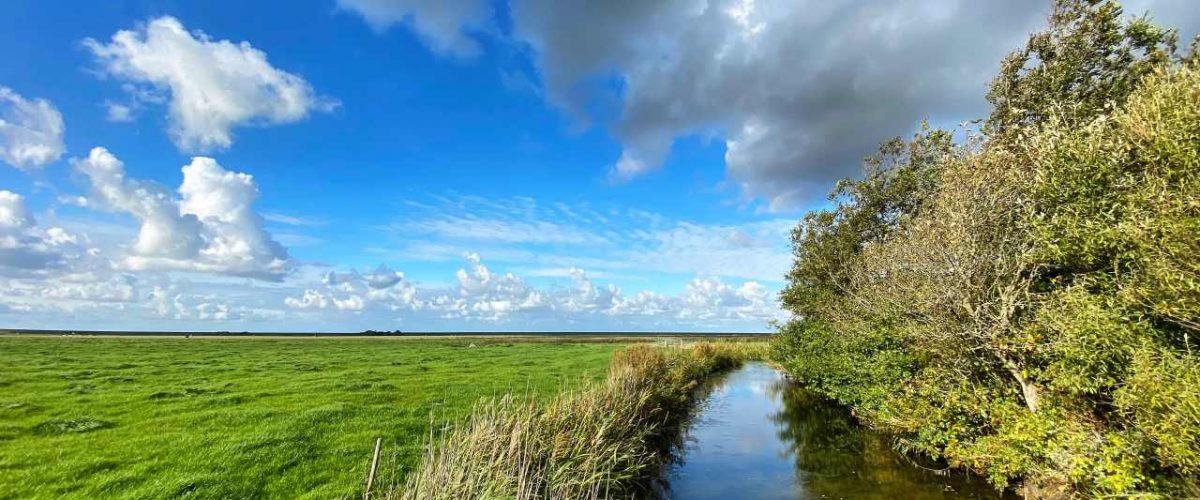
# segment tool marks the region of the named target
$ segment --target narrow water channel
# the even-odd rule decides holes
[[[692,423],[685,430],[684,444],[673,464],[666,471],[664,497],[681,500],[710,499],[903,499],[1000,498],[983,480],[957,473],[946,477],[919,467],[892,449],[888,437],[859,426],[844,408],[788,382],[780,372],[762,363],[751,363],[717,381]]]

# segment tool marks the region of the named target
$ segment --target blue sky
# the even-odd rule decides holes
[[[947,127],[985,113],[984,86],[1001,56],[1043,22],[1048,1],[968,8],[951,1],[845,3],[678,1],[656,4],[383,0],[306,0],[287,3],[140,1],[75,3],[15,0],[0,20],[0,251],[0,327],[238,330],[762,330],[786,316],[774,301],[790,261],[787,233],[804,211],[820,206],[834,179],[856,173],[858,159],[887,137],[911,134],[922,118]],[[1135,1],[1131,12],[1150,12],[1167,25],[1195,26],[1196,17],[1182,0]]]

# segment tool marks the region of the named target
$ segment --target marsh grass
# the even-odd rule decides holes
[[[384,494],[388,498],[407,499],[512,498],[601,498],[646,496],[680,425],[693,403],[693,390],[709,375],[735,367],[748,358],[761,359],[765,353],[764,343],[698,343],[673,347],[631,346],[615,353],[606,379],[593,385],[568,390],[545,402],[528,397],[509,395],[479,402],[470,417],[460,425],[445,425],[430,436],[430,444],[417,470],[400,486]]]

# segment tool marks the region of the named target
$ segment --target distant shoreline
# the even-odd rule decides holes
[[[656,338],[700,337],[709,338],[754,337],[768,337],[774,332],[641,332],[595,331],[530,332],[520,331],[424,331],[402,332],[397,331],[335,332],[262,332],[240,331],[139,331],[83,330],[17,329],[0,328],[0,336],[65,336],[134,337],[189,337],[217,338],[228,337],[285,338],[371,338],[387,337],[410,338],[449,337],[575,337],[581,338],[594,337],[617,338],[625,337]]]

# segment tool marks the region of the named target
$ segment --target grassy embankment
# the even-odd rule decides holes
[[[384,437],[385,456],[380,483],[400,481],[418,462],[432,422],[462,419],[480,399],[513,392],[539,399],[589,381],[603,379],[613,351],[622,346],[614,343],[522,342],[517,340],[227,339],[30,338],[0,337],[0,498],[62,498],[169,497],[187,493],[200,498],[311,497],[329,498],[360,495],[374,437]]]
[[[411,499],[504,498],[625,498],[642,495],[662,462],[663,454],[674,441],[678,425],[690,413],[695,385],[716,372],[734,367],[747,359],[764,357],[765,343],[698,343],[680,347],[631,346],[615,354],[605,381],[565,392],[545,403],[511,396],[481,403],[465,424],[446,427],[428,451],[418,469],[401,485],[391,485],[387,497]]]

